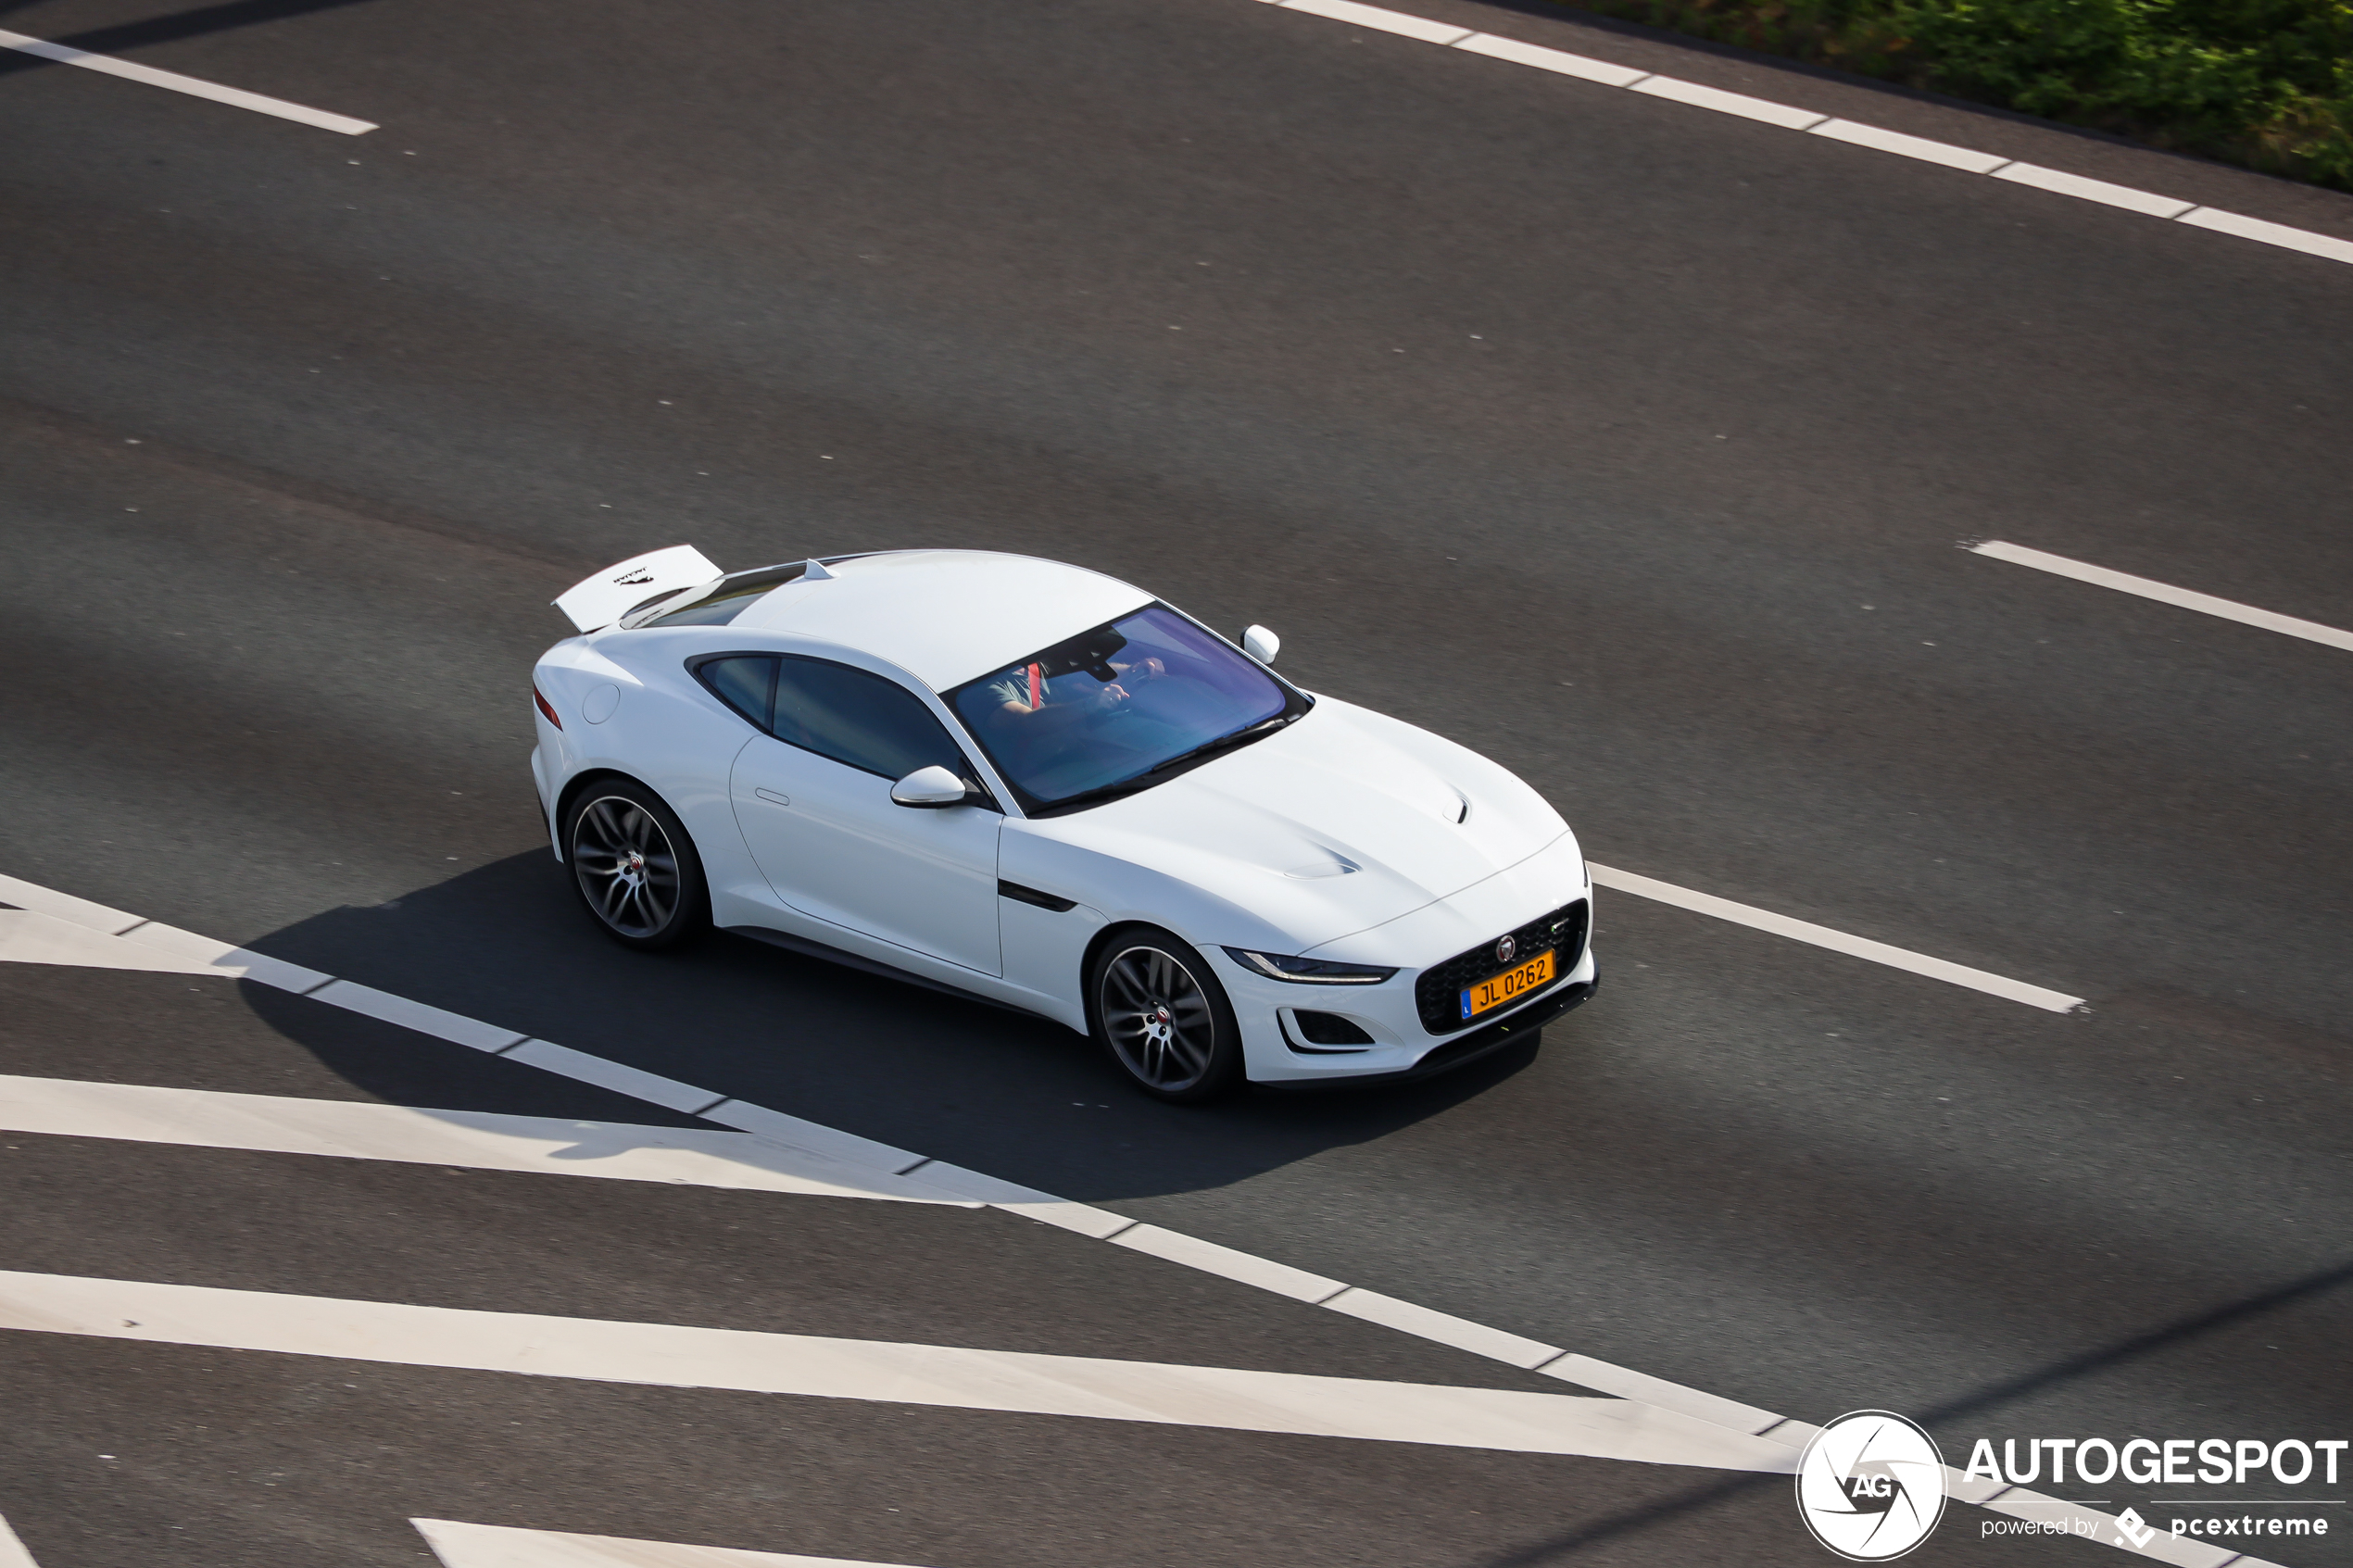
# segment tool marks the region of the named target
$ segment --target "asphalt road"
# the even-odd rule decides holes
[[[0,58],[0,871],[1816,1423],[1860,1406],[1913,1413],[1957,1457],[1978,1436],[2332,1437],[2353,1411],[2353,662],[2342,652],[2020,570],[1954,547],[1994,536],[2339,626],[2353,625],[2353,273],[2338,265],[1236,0],[650,6],[385,0],[162,9],[135,0],[0,4],[0,25],[381,122],[350,139],[69,69]],[[1410,1088],[1174,1110],[1139,1100],[1073,1035],[725,938],[659,960],[617,951],[573,907],[530,802],[528,662],[565,628],[545,601],[599,564],[678,541],[730,566],[935,543],[1041,553],[1128,577],[1222,626],[1272,625],[1290,675],[1484,749],[1546,792],[1600,861],[2090,998],[2059,1017],[1621,896],[1601,900],[1602,995],[1525,1057]],[[1813,1562],[1784,1493],[1661,1468],[974,1415],[401,1371],[343,1400],[331,1368],[24,1335],[0,1345],[0,1507],[42,1564],[416,1562],[410,1514],[925,1563]],[[852,1335],[1471,1385],[1559,1386],[988,1216],[773,1202],[25,1137],[6,1156],[0,1260],[17,1269]],[[0,972],[0,1071],[656,1123],[661,1114],[220,982],[13,966]],[[1622,31],[1448,0],[1427,14],[2345,234],[2353,201]],[[2083,1557],[2092,1546],[1978,1539],[1949,1522],[1923,1560]],[[2331,1537],[2267,1556],[2353,1563],[2353,1512]]]

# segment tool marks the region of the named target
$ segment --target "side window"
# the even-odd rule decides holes
[[[969,765],[946,730],[917,698],[892,681],[861,671],[812,659],[784,658],[775,696],[773,732],[782,740],[894,781],[935,763],[960,776],[969,775]]]
[[[772,657],[748,656],[715,659],[698,666],[697,673],[705,685],[735,710],[762,730],[769,729],[774,672],[778,660]]]

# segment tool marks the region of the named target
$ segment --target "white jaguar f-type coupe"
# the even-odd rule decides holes
[[[725,574],[690,546],[674,546],[609,568],[555,601],[580,630],[536,663],[535,776],[555,848],[594,919],[624,945],[661,948],[708,925],[1039,1015],[1091,1035],[1145,1094],[1202,1100],[1238,1084],[1421,1077],[1527,1039],[1594,991],[1591,882],[1576,838],[1543,797],[1495,762],[1407,723],[1293,686],[1271,671],[1277,640],[1254,625],[1235,644],[1149,593],[1089,570],[1006,554],[932,549],[831,557]]]

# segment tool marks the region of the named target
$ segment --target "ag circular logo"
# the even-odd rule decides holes
[[[1496,944],[1495,952],[1498,961],[1509,963],[1516,951],[1516,938],[1510,935],[1504,935]]]
[[[1888,1411],[1864,1411],[1844,1414],[1826,1425],[1805,1449],[1797,1468],[1796,1495],[1800,1514],[1818,1540],[1831,1552],[1854,1562],[1879,1562],[1903,1556],[1925,1539],[1939,1522],[1945,1499],[1942,1458],[1931,1436],[1915,1423]]]

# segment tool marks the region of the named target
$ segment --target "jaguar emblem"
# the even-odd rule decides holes
[[[1495,948],[1496,961],[1503,963],[1510,963],[1516,951],[1516,945],[1514,935],[1506,935],[1498,940]]]

